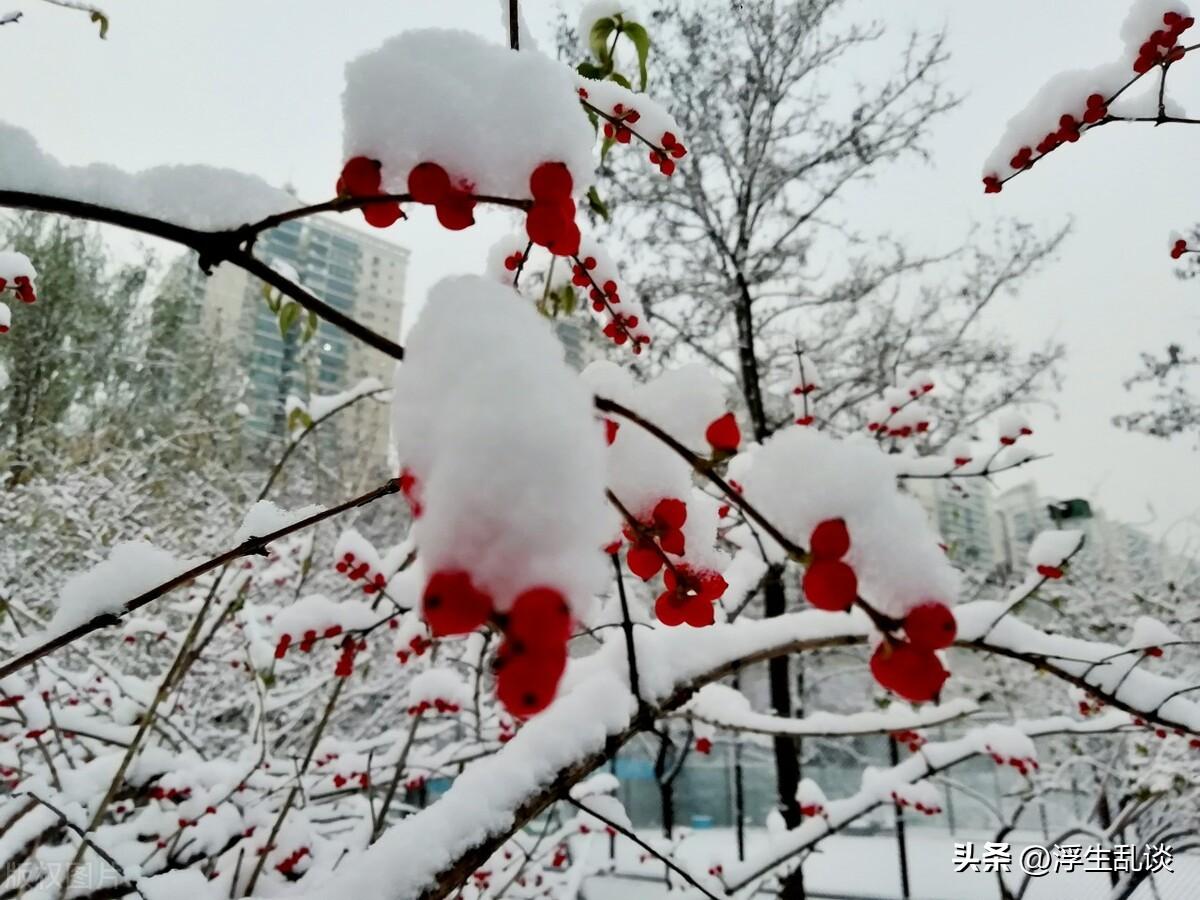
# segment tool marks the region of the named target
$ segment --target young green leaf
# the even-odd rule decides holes
[[[647,30],[640,24],[635,22],[624,22],[623,31],[634,44],[637,52],[641,85],[641,90],[646,91],[648,78],[647,61],[651,43]]]

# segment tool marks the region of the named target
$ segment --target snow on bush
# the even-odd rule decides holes
[[[601,549],[614,529],[604,498],[603,436],[593,417],[591,395],[563,360],[563,349],[543,319],[513,291],[481,277],[459,277],[437,284],[410,334],[405,363],[397,371],[393,403],[393,435],[410,495],[421,499],[412,535],[429,578],[424,595],[425,616],[435,634],[470,632],[496,614],[506,614],[509,630],[529,628],[529,633],[507,645],[514,653],[522,645],[547,643],[539,672],[514,657],[506,668],[552,689],[565,662],[565,643],[571,619],[583,619],[606,574]]]
[[[199,165],[160,166],[132,174],[109,165],[66,166],[40,148],[29,132],[0,121],[0,190],[24,191],[81,200],[198,229],[232,228],[293,207],[296,201],[289,193],[272,187],[259,178],[231,170]]]
[[[515,198],[530,197],[529,176],[543,161],[562,162],[568,169],[577,195],[593,182],[593,136],[585,117],[580,113],[570,69],[534,51],[517,53],[467,32],[448,30],[406,30],[348,64],[343,99],[345,156],[377,159],[382,167],[382,185],[387,193],[405,193],[412,168],[426,161],[442,166],[456,185],[466,186],[473,193]]]

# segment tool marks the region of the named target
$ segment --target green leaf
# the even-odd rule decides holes
[[[600,64],[611,69],[611,57],[607,42],[609,37],[618,26],[612,17],[597,19],[593,24],[589,37],[589,43],[592,54]]]
[[[632,83],[622,74],[614,71],[609,74],[608,78],[629,90],[633,90]]]
[[[289,302],[281,308],[278,314],[278,321],[281,337],[286,338],[287,334],[298,321],[302,311],[300,306],[293,302]]]
[[[609,151],[616,143],[614,138],[608,138],[606,137],[603,142],[601,148],[601,161],[604,161]]]
[[[292,409],[288,416],[287,423],[289,432],[294,432],[303,429],[311,428],[313,424],[312,418],[306,410],[299,407]]]
[[[90,17],[91,21],[99,24],[99,38],[106,39],[110,23],[108,17],[103,13],[98,10],[93,10]]]
[[[302,343],[307,343],[317,332],[319,325],[319,321],[315,313],[310,310],[305,318],[301,333],[300,339]]]
[[[571,285],[565,285],[556,293],[556,305],[559,312],[564,315],[569,315],[573,313],[577,307],[578,298],[574,289]]]
[[[634,44],[637,52],[641,85],[641,90],[645,92],[648,80],[647,61],[651,43],[647,30],[641,24],[634,22],[625,22],[623,26],[623,32]]]
[[[576,68],[577,73],[586,78],[601,80],[608,75],[610,68],[597,65],[589,61],[581,62]]]
[[[587,193],[587,198],[591,209],[607,221],[610,219],[610,214],[607,206],[599,195],[595,186],[592,186]]]

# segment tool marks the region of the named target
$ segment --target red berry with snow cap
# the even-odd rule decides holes
[[[810,538],[810,551],[817,560],[836,560],[842,558],[848,551],[850,547],[850,538],[844,519],[839,518],[821,521],[812,532]]]
[[[510,641],[515,641],[525,646],[536,648],[548,647],[552,648],[563,645],[569,640],[571,631],[571,615],[569,606],[561,593],[551,588],[539,587],[525,591],[516,598],[509,613],[505,631]]]
[[[493,607],[492,598],[473,584],[468,573],[460,569],[436,572],[427,583],[422,602],[423,614],[433,636],[442,636],[469,633],[485,624],[491,615]]]
[[[344,166],[339,181],[339,194],[345,193],[353,197],[363,197],[372,196],[380,192],[382,177],[380,161],[363,156],[356,156],[347,161]]]
[[[557,200],[569,198],[573,187],[573,180],[565,164],[561,162],[546,162],[538,166],[530,176],[530,189],[535,200]]]
[[[904,629],[910,643],[917,648],[927,650],[937,650],[950,646],[955,640],[957,633],[956,620],[951,610],[944,604],[934,601],[928,601],[918,605],[909,611],[904,620]]]
[[[410,172],[407,180],[408,192],[416,202],[427,204],[436,204],[442,201],[451,190],[451,183],[449,177],[444,168],[434,162],[424,162],[415,166]]]

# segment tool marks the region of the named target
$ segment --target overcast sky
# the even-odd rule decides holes
[[[1055,155],[993,197],[981,194],[980,168],[1006,123],[1051,73],[1111,60],[1119,51],[1118,31],[1130,0],[1011,0],[1003,5],[944,0],[850,0],[850,11],[900,30],[948,28],[952,60],[945,73],[965,102],[934,129],[931,165],[907,164],[873,186],[865,224],[849,200],[838,212],[871,230],[887,228],[922,250],[949,249],[973,226],[1011,215],[1051,229],[1073,217],[1075,230],[1054,266],[1017,296],[1002,299],[995,321],[1032,346],[1052,336],[1067,342],[1070,354],[1057,411],[1033,410],[1038,448],[1055,456],[1001,486],[1032,475],[1047,495],[1095,497],[1110,514],[1158,532],[1200,511],[1200,456],[1189,441],[1163,442],[1120,432],[1109,424],[1111,414],[1137,406],[1120,384],[1136,367],[1138,352],[1200,337],[1200,285],[1176,281],[1166,252],[1167,234],[1200,218],[1193,192],[1181,190],[1200,150],[1200,128],[1112,125]],[[111,35],[102,43],[85,16],[30,0],[0,0],[0,6],[25,9],[25,21],[0,30],[0,118],[30,130],[48,151],[67,163],[107,162],[129,169],[179,162],[209,163],[256,173],[275,183],[292,183],[306,201],[328,198],[342,160],[339,98],[344,63],[399,30],[433,25],[467,27],[502,41],[498,0],[287,0],[109,0]],[[500,213],[465,233],[449,234],[419,216],[386,235],[413,250],[409,307],[440,274],[480,268],[487,247],[508,225]],[[1200,64],[1183,63],[1173,75],[1177,99],[1193,111],[1200,106]],[[522,5],[535,32],[546,35],[556,2],[528,0]],[[879,70],[846,72],[849,79],[879,75]],[[885,53],[866,65],[890,66]],[[563,2],[573,16],[578,0]]]

